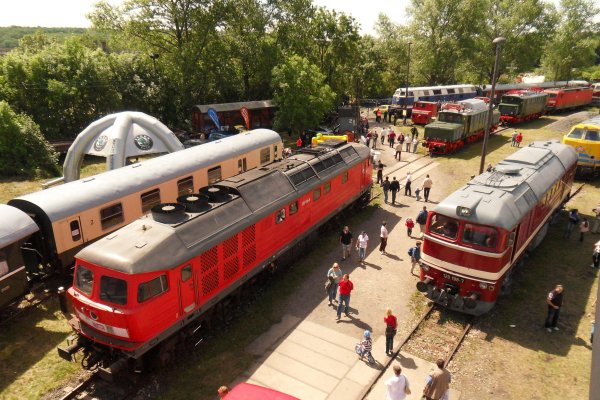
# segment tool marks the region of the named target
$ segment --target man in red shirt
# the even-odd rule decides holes
[[[348,312],[349,310],[349,306],[350,294],[353,289],[353,283],[349,279],[349,275],[345,274],[342,279],[339,283],[339,301],[337,311],[337,316],[336,320],[340,320],[343,305],[345,302],[345,307],[344,312],[346,316],[349,316]]]

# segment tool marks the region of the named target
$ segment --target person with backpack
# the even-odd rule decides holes
[[[411,258],[411,269],[410,273],[414,275],[414,270],[415,268],[418,264],[421,257],[421,243],[419,240],[414,247],[412,247],[408,250],[408,254]]]
[[[423,207],[422,211],[420,211],[415,221],[419,224],[420,228],[421,237],[424,235],[426,222],[427,222],[428,212],[426,206],[423,206]]]
[[[410,237],[412,237],[412,229],[413,229],[415,225],[413,220],[411,218],[407,218],[405,222],[405,226],[407,227],[407,235]]]

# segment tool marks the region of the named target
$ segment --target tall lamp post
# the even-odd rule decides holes
[[[490,133],[493,117],[493,111],[495,95],[495,88],[496,84],[499,65],[500,53],[502,45],[506,40],[504,37],[499,37],[494,39],[492,43],[496,45],[495,57],[495,61],[493,70],[492,83],[489,105],[488,115],[484,137],[483,141],[481,159],[480,165],[479,174],[483,173],[485,164],[486,151],[488,139]]]
[[[408,53],[406,83],[405,96],[403,121],[404,125],[406,125],[406,121],[408,112],[408,99],[407,101],[408,95],[409,82],[410,70],[410,61],[411,53],[410,53],[412,42],[408,42]]]

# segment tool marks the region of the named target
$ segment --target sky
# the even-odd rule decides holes
[[[98,0],[0,0],[1,7],[0,16],[0,26],[29,26],[52,27],[89,27],[90,23],[85,16],[92,10],[93,6]],[[375,34],[373,27],[379,13],[387,13],[389,18],[396,23],[402,23],[405,15],[404,10],[411,0],[313,0],[314,4],[352,15],[360,24],[362,34]],[[120,4],[123,0],[108,0],[109,3],[115,5]]]

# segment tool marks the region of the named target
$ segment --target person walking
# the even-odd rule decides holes
[[[410,153],[410,146],[412,142],[412,139],[409,135],[405,136],[405,151],[408,153]]]
[[[389,145],[392,149],[394,147],[395,137],[396,139],[396,134],[391,127],[388,132],[388,139]]]
[[[597,205],[596,207],[591,210],[594,214],[594,218],[591,225],[591,230],[589,231],[593,234],[597,234],[600,233],[600,205]]]
[[[350,257],[351,255],[351,248],[353,240],[353,236],[348,226],[344,226],[344,227],[340,235],[340,243],[342,247],[342,260],[346,260],[345,259]]]
[[[386,391],[386,400],[405,400],[407,395],[411,394],[409,383],[408,379],[401,373],[402,369],[400,365],[393,365],[394,376],[389,378],[385,381]]]
[[[569,239],[571,235],[573,228],[579,224],[579,217],[578,210],[576,209],[572,209],[569,214],[568,219],[568,221],[564,238]]]
[[[421,237],[423,237],[425,230],[425,226],[427,221],[428,213],[426,206],[423,206],[423,209],[419,213],[417,216],[416,221],[419,225],[420,229]]]
[[[410,171],[408,171],[406,176],[405,183],[405,196],[412,196],[411,184],[412,180],[411,174]]]
[[[392,357],[393,353],[393,339],[396,334],[397,330],[397,319],[392,313],[391,308],[387,308],[385,318],[384,316],[384,321],[386,325],[385,335],[386,337],[386,354]]]
[[[399,144],[404,145],[405,139],[406,138],[404,134],[403,135],[402,131],[398,137],[398,143],[401,143]]]
[[[411,135],[412,139],[418,138],[418,129],[413,125],[411,129]]]
[[[387,129],[383,128],[380,133],[380,138],[381,144],[383,147],[386,137],[386,130]]]
[[[349,316],[349,304],[351,292],[354,289],[352,281],[351,282],[349,278],[349,274],[344,274],[342,279],[339,283],[339,300],[337,310],[337,316],[336,320],[340,320],[341,316],[342,309],[344,309],[345,316]]]
[[[407,218],[405,222],[405,226],[407,227],[407,235],[410,237],[412,237],[412,230],[414,227],[414,222],[411,218]]]
[[[423,390],[423,395],[426,400],[439,400],[445,398],[449,389],[449,386],[451,382],[451,374],[445,367],[445,363],[443,359],[438,359],[436,362],[437,367],[427,378],[426,384]]]
[[[516,137],[515,139],[516,143],[516,147],[520,147],[521,141],[522,143],[523,136],[521,132],[519,132]]]
[[[378,135],[376,131],[374,130],[372,133],[372,149],[376,150],[376,146],[378,141]]]
[[[384,203],[387,204],[388,202],[388,194],[390,189],[391,183],[388,176],[386,176],[385,179],[382,184],[383,191],[384,197]]]
[[[511,138],[511,147],[515,147],[516,145],[516,140],[517,134],[518,134],[516,130],[512,133]]]
[[[422,185],[423,189],[423,193],[425,202],[428,202],[428,200],[430,192],[432,185],[432,179],[431,179],[429,174],[427,174],[425,179],[424,180]]]
[[[382,224],[380,230],[380,245],[379,250],[382,255],[386,254],[385,250],[387,245],[388,235],[389,235],[388,231],[386,227],[387,223],[386,221],[382,221]]]
[[[584,237],[585,235],[589,230],[589,224],[588,220],[584,218],[580,224],[579,226],[580,232],[580,236],[579,241],[582,242],[584,241]]]
[[[384,165],[381,160],[380,160],[377,166],[377,184],[382,184],[383,182],[383,171]]]
[[[402,143],[398,143],[395,148],[395,155],[394,157],[399,161],[401,161]]]
[[[337,289],[341,279],[343,275],[342,271],[338,263],[333,263],[332,267],[328,270],[327,277],[331,283],[328,291],[329,305],[331,307],[333,301],[337,302],[336,295],[337,297]]]
[[[414,275],[414,270],[415,268],[418,264],[420,260],[421,256],[421,243],[422,242],[418,241],[415,246],[409,249],[408,254],[410,255],[411,259],[411,274]]]
[[[559,317],[560,310],[562,306],[563,298],[563,285],[556,285],[554,290],[548,293],[547,300],[548,309],[547,316],[545,323],[545,327],[548,332],[556,331],[560,330],[558,329],[557,324]]]
[[[364,260],[366,256],[366,250],[368,246],[368,242],[369,238],[366,232],[362,230],[362,233],[358,236],[357,241],[356,248],[357,246],[359,257],[359,262],[364,265]]]
[[[395,205],[396,197],[397,192],[400,190],[400,185],[395,176],[394,176],[392,181],[390,185],[390,189],[392,197],[392,205]]]

